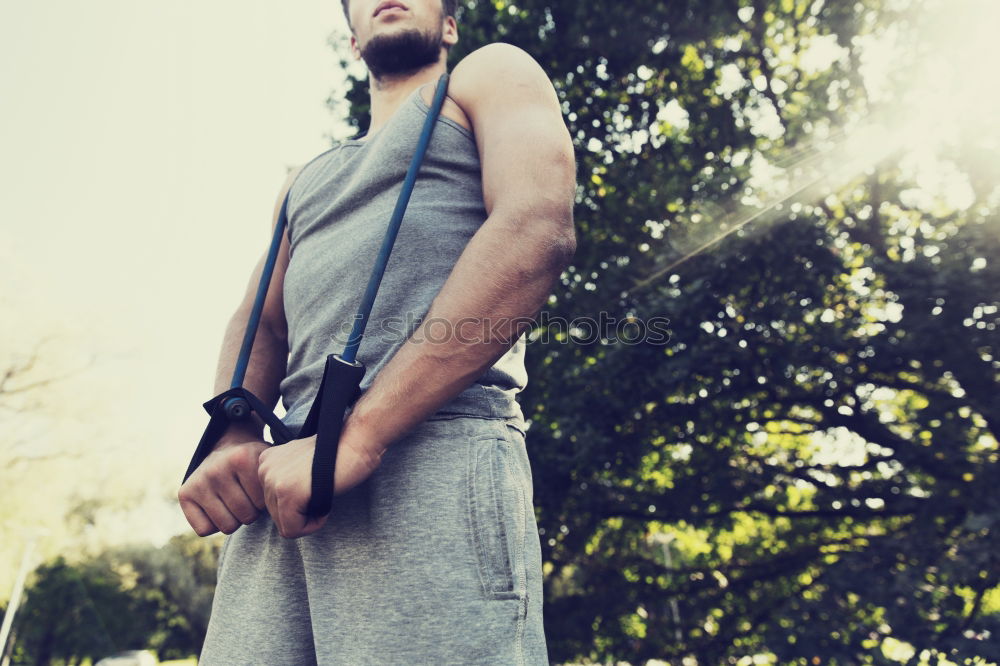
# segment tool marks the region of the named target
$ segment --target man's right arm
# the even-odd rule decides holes
[[[258,478],[257,467],[259,454],[269,446],[263,439],[263,422],[254,414],[251,419],[231,424],[212,451],[179,489],[178,498],[183,512],[194,531],[201,537],[219,531],[230,535],[242,524],[251,524],[265,506],[263,491]],[[279,395],[279,385],[285,375],[288,352],[286,323],[282,296],[284,275],[289,259],[287,229],[282,240],[265,301],[243,385],[271,409],[276,405]],[[227,326],[218,363],[215,386],[216,395],[228,390],[266,259],[266,251],[252,273],[244,297]],[[278,197],[273,214],[272,233],[277,223],[281,205],[301,166],[289,173]]]
[[[285,378],[288,352],[287,341],[287,325],[284,312],[283,295],[283,281],[289,258],[289,244],[286,230],[282,240],[254,342],[243,385],[271,409],[278,403],[280,382]],[[229,389],[239,352],[266,260],[266,251],[261,257],[249,279],[244,297],[228,324],[220,353],[215,382],[215,395],[219,394]],[[220,446],[234,440],[245,441],[249,439],[262,440],[264,423],[254,414],[252,419],[232,424],[220,440]],[[277,222],[282,204],[289,189],[301,166],[290,172],[278,196],[273,213],[272,234]]]

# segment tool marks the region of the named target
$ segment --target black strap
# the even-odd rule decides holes
[[[312,493],[306,513],[309,517],[319,517],[328,514],[332,508],[335,466],[345,414],[348,408],[357,398],[360,391],[360,384],[366,371],[365,366],[361,362],[348,363],[338,354],[330,354],[327,358],[322,381],[307,418],[298,435],[299,439],[316,434],[317,439],[312,468]]]
[[[448,75],[444,74],[440,79],[414,154],[402,187],[379,254],[374,265],[367,289],[355,318],[355,326],[343,354],[332,354],[328,356],[321,385],[299,438],[313,435],[312,425],[315,421],[317,439],[312,468],[312,493],[307,510],[308,517],[323,517],[331,510],[334,493],[334,472],[339,441],[347,408],[356,400],[360,383],[365,373],[365,367],[355,357],[361,341],[365,323],[370,312],[395,239],[444,100],[448,84]]]
[[[224,403],[231,398],[244,399],[252,410],[258,414],[270,429],[275,444],[283,444],[294,439],[293,432],[258,398],[242,386],[228,390],[205,402],[203,406],[210,416],[209,422],[200,440],[181,483],[186,481],[194,471],[211,452],[215,445],[225,433],[230,424],[239,420],[230,417]]]

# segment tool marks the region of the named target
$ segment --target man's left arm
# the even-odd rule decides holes
[[[466,246],[419,327],[388,362],[352,410],[344,426],[342,441],[363,444],[377,455],[464,390],[507,352],[542,308],[556,280],[572,259],[576,245],[572,213],[575,191],[575,165],[572,142],[564,122],[556,93],[541,67],[524,51],[506,44],[489,45],[464,58],[451,76],[449,95],[469,117],[480,155],[484,201],[488,217]],[[444,321],[449,335],[444,343],[437,341]]]

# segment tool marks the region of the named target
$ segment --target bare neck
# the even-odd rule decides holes
[[[396,78],[385,77],[377,80],[370,76],[369,80],[371,117],[371,122],[366,135],[371,136],[385,125],[404,101],[418,88],[429,82],[436,82],[447,70],[446,61],[443,57],[439,62],[429,66],[415,73]]]

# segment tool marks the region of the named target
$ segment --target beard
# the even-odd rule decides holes
[[[410,29],[393,34],[377,36],[367,43],[360,53],[374,79],[411,74],[439,61],[443,38],[443,30],[439,24],[437,31],[424,32],[414,29]]]

